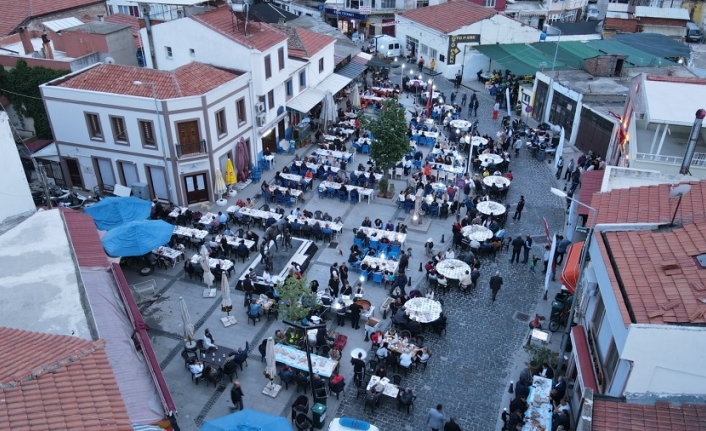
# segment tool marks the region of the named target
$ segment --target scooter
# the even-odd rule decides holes
[[[573,295],[563,288],[555,297],[554,301],[552,303],[552,310],[550,316],[549,329],[553,332],[557,331],[559,327],[568,323],[568,319],[573,301]]]

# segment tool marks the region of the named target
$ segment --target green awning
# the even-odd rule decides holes
[[[614,40],[593,40],[588,42],[588,45],[604,54],[627,55],[627,62],[637,67],[649,67],[673,65],[675,64],[668,60],[656,56]]]
[[[532,75],[539,70],[552,68],[553,55],[546,55],[542,52],[535,49],[530,45],[524,44],[507,44],[499,45],[480,45],[474,46],[474,48],[491,59],[492,62],[498,63],[498,68],[508,69],[514,74],[519,76]],[[557,59],[555,69],[566,69],[567,65]]]
[[[559,48],[558,53],[556,50],[557,42],[543,42],[533,43],[532,47],[552,57],[557,53],[557,60],[566,64],[569,69],[582,69],[584,60],[598,56],[603,53],[589,46],[585,43],[578,41],[567,41],[565,42],[559,42]]]

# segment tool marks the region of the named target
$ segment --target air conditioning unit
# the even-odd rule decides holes
[[[636,120],[644,120],[645,118],[645,113],[643,112],[636,112],[635,115]]]
[[[255,106],[257,114],[258,113],[264,113],[265,111],[265,106],[264,102],[257,102]]]
[[[256,116],[256,121],[257,127],[261,127],[265,126],[266,122],[266,115],[263,113]]]

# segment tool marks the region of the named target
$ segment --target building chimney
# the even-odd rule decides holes
[[[685,175],[690,174],[689,170],[694,154],[697,143],[702,127],[703,120],[706,116],[706,110],[700,108],[695,114],[695,120],[691,130],[684,158],[680,170],[680,174]]]
[[[177,16],[179,19],[184,17],[184,13],[183,9],[179,9],[181,8],[177,9]]]
[[[31,37],[26,27],[21,27],[19,30],[20,38],[26,55],[30,55],[34,53],[34,48],[31,42]]]
[[[47,35],[43,33],[42,37],[42,41],[46,59],[53,59],[53,51],[51,46],[51,42]]]
[[[104,20],[104,16],[103,14],[99,14],[97,15],[98,21],[103,22]]]

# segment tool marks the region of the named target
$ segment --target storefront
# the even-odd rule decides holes
[[[367,27],[368,21],[368,15],[345,10],[330,8],[325,8],[324,10],[327,23],[332,26],[337,28],[345,35],[349,36],[354,32],[361,33],[367,35],[368,31]]]

